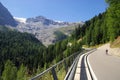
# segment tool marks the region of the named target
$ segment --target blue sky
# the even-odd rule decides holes
[[[39,16],[44,16],[50,19],[64,21],[73,22],[84,21],[88,20],[96,15],[105,11],[107,7],[107,3],[106,5],[105,0],[0,0],[5,7],[10,11],[13,16],[18,17],[22,17],[27,18]]]

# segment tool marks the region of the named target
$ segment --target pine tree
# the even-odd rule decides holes
[[[13,63],[9,60],[5,63],[5,65],[4,70],[2,75],[2,79],[5,80],[16,80],[17,74],[17,69]]]
[[[25,74],[27,69],[26,68],[22,63],[17,73],[17,80],[27,80],[25,78],[27,77],[25,75],[27,74]]]
[[[120,35],[120,0],[106,0],[109,5],[108,9],[107,10],[107,19],[108,33],[111,41],[112,41],[118,36]]]

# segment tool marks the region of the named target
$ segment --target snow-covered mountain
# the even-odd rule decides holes
[[[32,24],[36,24],[40,26],[40,25],[50,27],[59,27],[71,25],[69,22],[64,22],[60,21],[62,22],[58,21],[55,21],[42,16],[38,16],[34,18],[28,18],[26,21],[26,23]]]
[[[56,40],[54,33],[55,31],[59,30],[59,28],[69,27],[74,26],[78,24],[83,25],[83,23],[72,23],[60,21],[53,20],[46,18],[42,16],[38,16],[34,18],[27,18],[29,19],[14,17],[14,18],[18,23],[18,27],[17,25],[16,29],[22,32],[27,32],[35,35],[37,39],[38,38],[43,44],[48,45],[54,43]],[[70,29],[74,30],[73,29],[75,28],[71,28],[69,29],[68,30],[68,34],[66,29],[66,33],[64,33],[69,35],[71,30]]]
[[[63,33],[68,35],[75,29],[72,27],[76,27],[74,26],[78,24],[82,25],[84,23],[71,23],[62,21],[52,20],[42,16],[38,16],[33,18],[27,18],[27,19],[25,18],[13,17],[10,12],[9,12],[7,8],[5,8],[0,2],[0,25],[7,25],[9,28],[14,29],[14,28],[20,31],[21,32],[27,32],[35,35],[37,39],[38,38],[43,44],[48,45],[54,43],[56,40],[56,35],[55,37],[54,32],[59,31],[61,28],[61,32],[63,29]]]
[[[14,18],[19,24],[17,27],[18,29],[24,32],[25,31],[26,31],[30,30],[28,31],[33,30],[39,30],[53,28],[58,28],[70,26],[75,26],[73,25],[79,24],[83,25],[82,21],[80,24],[80,22],[78,23],[71,23],[67,22],[59,21],[48,19],[42,16],[38,16],[34,18],[27,18],[29,19],[23,18],[14,17]]]

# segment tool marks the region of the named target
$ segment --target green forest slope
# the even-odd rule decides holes
[[[28,79],[33,75],[44,70],[45,69],[56,63],[66,57],[77,51],[81,50],[81,45],[75,42],[72,45],[72,47],[68,46],[67,47],[68,42],[72,42],[72,40],[68,39],[66,39],[62,41],[60,41],[53,45],[48,45],[50,46],[46,47],[37,39],[36,39],[34,35],[26,33],[21,33],[15,30],[12,30],[4,26],[0,26],[0,79],[7,80],[17,80],[19,77],[19,80],[24,80]]]
[[[83,44],[85,44],[89,46],[94,46],[99,44],[103,44],[110,41],[112,42],[113,41],[120,35],[120,0],[106,0],[106,1],[109,5],[109,6],[105,12],[101,13],[97,16],[96,16],[89,20],[85,22],[85,23],[81,28],[79,25],[77,29],[76,27],[74,34],[72,35],[74,39],[75,38],[77,39],[81,38],[83,42]]]

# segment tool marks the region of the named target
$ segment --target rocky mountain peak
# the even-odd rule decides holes
[[[25,21],[28,23],[32,23],[30,24],[34,23],[38,23],[49,26],[52,25],[59,25],[60,26],[69,25],[69,23],[68,22],[64,22],[60,21],[62,22],[58,21],[60,22],[52,20],[42,16],[38,16],[34,18],[29,18]]]

